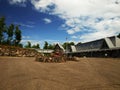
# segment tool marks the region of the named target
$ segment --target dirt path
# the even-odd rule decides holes
[[[0,90],[120,90],[120,59],[116,59],[94,58],[81,58],[80,57],[79,62],[72,62],[72,61],[64,63],[45,63],[37,62],[33,59],[35,58],[16,57],[12,58],[13,57],[0,57]]]

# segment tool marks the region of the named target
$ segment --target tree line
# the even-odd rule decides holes
[[[8,27],[5,22],[5,17],[0,17],[0,45],[9,45],[18,46],[22,47],[22,44],[20,44],[21,38],[22,40],[22,34],[21,36],[22,33],[20,29],[19,30],[19,25],[10,24]]]
[[[54,49],[55,45],[56,44],[49,44],[46,40],[45,43],[43,47],[43,49]],[[68,48],[72,45],[75,45],[74,42],[66,42],[62,44],[62,45],[64,49]]]
[[[32,46],[30,41],[28,41],[26,45],[23,47],[28,48],[35,48],[40,49],[40,45],[38,44],[35,45],[35,44]]]
[[[46,40],[44,43],[43,49],[54,49],[55,45],[56,44],[49,44]],[[25,48],[35,48],[40,49],[40,45],[38,44],[35,45],[35,44],[32,46],[30,41],[29,40],[25,46]],[[62,45],[64,49],[68,48],[72,45],[75,45],[74,42],[66,42],[62,44]]]
[[[36,44],[32,45],[31,46],[31,42],[29,40],[25,46],[25,48],[33,48],[40,49],[40,45],[38,44],[34,45]],[[43,47],[43,49],[54,49],[54,45],[55,47],[54,43],[53,45],[48,43],[46,40]]]

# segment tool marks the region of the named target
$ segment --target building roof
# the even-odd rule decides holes
[[[74,52],[76,52],[76,48],[73,44],[71,47],[71,51]]]
[[[57,43],[55,46],[56,49],[56,45],[57,46],[64,51],[65,51],[65,50],[61,44]]]
[[[37,52],[42,53],[51,53],[55,50],[45,49],[35,49]]]
[[[120,38],[119,38],[115,36],[111,36],[113,37],[108,37],[101,39],[89,42],[82,43],[78,43],[76,46],[75,44],[76,52],[83,51],[89,51],[93,50],[91,51],[96,50],[107,49],[111,49],[120,48]],[[72,48],[71,47],[71,49],[72,49]]]

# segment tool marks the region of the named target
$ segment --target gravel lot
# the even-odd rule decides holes
[[[37,62],[36,63],[35,58],[17,57],[0,57],[0,90],[120,90],[120,59],[104,58],[79,58],[79,61],[77,62],[73,61],[69,61],[65,63],[45,63]]]

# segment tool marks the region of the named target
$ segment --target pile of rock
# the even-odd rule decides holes
[[[55,63],[60,62],[58,63],[62,62],[66,62],[66,61],[65,57],[61,56],[58,57],[46,56],[39,55],[38,57],[37,55],[35,60],[41,62],[57,62]]]
[[[36,51],[37,50],[31,49],[26,49],[12,46],[4,46],[0,45],[0,56],[9,56],[22,57],[34,57],[39,54],[41,54]]]

